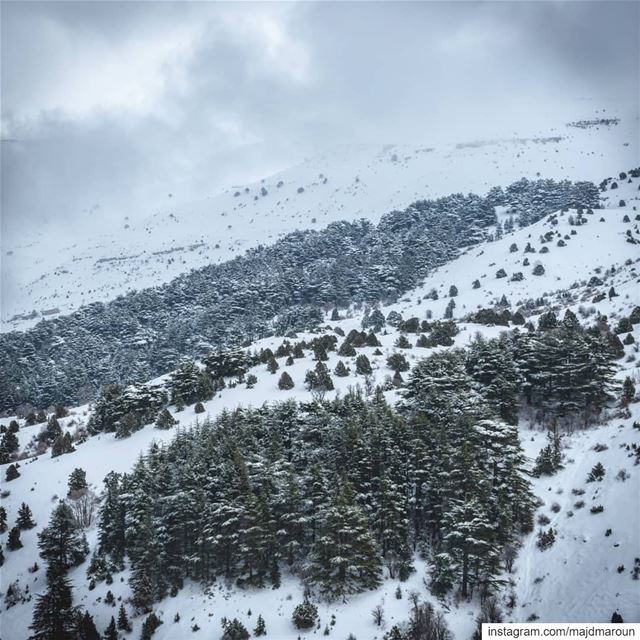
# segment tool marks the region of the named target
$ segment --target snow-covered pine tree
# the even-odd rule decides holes
[[[381,560],[380,551],[368,528],[366,519],[360,508],[356,505],[353,490],[347,481],[343,479],[338,481],[338,485],[330,502],[321,514],[320,528],[313,546],[309,563],[309,574],[312,581],[317,584],[324,595],[329,598],[343,598],[347,595],[375,588],[381,583]]]
[[[342,360],[339,360],[334,370],[334,374],[338,377],[345,377],[349,375],[349,372],[347,368]]]
[[[48,575],[48,586],[44,594],[38,596],[34,607],[32,623],[29,628],[33,631],[31,637],[34,640],[77,640],[77,626],[78,608],[73,606],[73,598],[70,584],[64,576],[59,574]]]
[[[68,483],[68,494],[80,492],[86,490],[88,487],[86,477],[86,472],[81,468],[75,468],[69,476]]]
[[[23,530],[27,530],[33,528],[36,523],[34,522],[32,512],[30,508],[27,504],[23,502],[19,508],[18,512],[18,516],[16,521],[16,525],[19,529]]]
[[[1,506],[0,507],[0,533],[2,533],[6,532],[7,528],[7,515],[5,507]]]
[[[112,616],[110,621],[104,632],[104,640],[118,640],[118,633],[115,618]]]
[[[372,369],[371,364],[368,358],[365,354],[361,354],[357,356],[355,361],[356,369],[356,373],[360,375],[369,375],[372,373]]]
[[[118,614],[117,627],[120,630],[127,632],[131,631],[131,627],[126,611],[123,604],[121,604],[119,610]]]
[[[41,556],[48,565],[48,573],[63,575],[70,568],[83,562],[89,551],[87,540],[76,524],[72,511],[68,504],[61,501],[54,509],[48,524],[38,535],[38,546]]]
[[[278,388],[282,390],[290,390],[295,386],[293,381],[291,377],[288,372],[284,371],[281,376],[278,382]]]
[[[8,550],[12,551],[16,551],[24,546],[20,538],[20,529],[17,525],[10,529],[6,545]]]
[[[93,618],[87,610],[83,613],[78,612],[76,623],[77,627],[75,639],[77,640],[103,640],[96,628]]]

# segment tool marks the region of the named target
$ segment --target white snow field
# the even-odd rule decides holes
[[[639,157],[637,119],[624,117],[615,125],[578,128],[562,123],[548,130],[514,134],[498,140],[459,142],[434,147],[427,144],[345,146],[317,156],[253,184],[233,185],[223,192],[196,199],[180,193],[167,194],[134,217],[117,211],[103,211],[98,202],[87,208],[84,229],[56,229],[56,242],[49,241],[44,230],[30,229],[16,245],[2,244],[2,278],[1,331],[23,329],[44,318],[66,313],[90,302],[110,300],[129,291],[162,284],[189,270],[232,258],[259,244],[270,244],[293,229],[319,229],[336,220],[365,218],[376,221],[387,211],[402,209],[418,199],[438,197],[457,192],[485,194],[494,185],[506,185],[523,177],[600,181],[612,173],[635,166]]]
[[[640,444],[640,431],[632,425],[640,419],[640,403],[630,404],[631,417],[618,418],[613,408],[604,424],[564,436],[564,468],[552,477],[532,478],[533,490],[542,503],[535,515],[545,514],[557,532],[555,545],[543,552],[537,548],[535,531],[526,537],[500,599],[515,596],[515,607],[507,612],[508,621],[608,621],[617,608],[626,622],[640,622],[640,583],[629,576],[635,559],[640,556],[640,470],[627,450],[632,443]],[[576,149],[589,146],[582,135],[610,144],[615,131],[561,130],[568,137],[559,143],[503,143],[437,155],[389,149],[372,154],[370,149],[346,153],[339,172],[336,157],[316,159],[265,183],[269,194],[254,203],[255,184],[247,196],[222,195],[208,211],[233,225],[230,232],[220,228],[221,248],[214,251],[210,237],[185,268],[228,256],[252,244],[290,229],[349,216],[378,216],[393,202],[400,207],[416,196],[440,194],[453,188],[480,189],[522,176],[522,166],[512,166],[509,150],[531,158],[531,172],[549,160],[550,175],[600,179],[629,168],[629,162],[603,172],[599,155],[582,157]],[[398,310],[405,316],[442,318],[450,284],[459,289],[453,316],[458,319],[480,307],[489,307],[505,296],[512,305],[544,294],[560,316],[569,307],[587,324],[596,309],[613,322],[640,304],[640,245],[627,242],[627,230],[640,242],[637,213],[640,179],[634,179],[605,194],[607,208],[586,216],[587,224],[573,227],[568,221],[573,212],[557,213],[558,225],[551,225],[548,217],[531,226],[477,246],[432,273],[422,285],[382,311]],[[33,599],[2,610],[2,640],[28,639],[34,599],[45,587],[44,568],[32,574],[27,570],[37,559],[37,533],[46,525],[53,507],[66,493],[68,475],[75,467],[85,468],[90,485],[98,494],[108,471],[127,472],[153,441],[171,440],[174,431],[159,431],[150,424],[123,441],[107,433],[90,438],[73,453],[54,458],[48,453],[35,457],[29,443],[43,425],[25,427],[20,420],[20,448],[29,454],[20,464],[20,477],[2,486],[10,527],[23,500],[30,505],[38,526],[22,533],[23,549],[7,552],[1,572],[3,593],[14,582]],[[238,618],[251,630],[259,613],[265,618],[269,638],[285,640],[322,635],[322,631],[299,632],[290,621],[293,608],[303,599],[303,587],[297,578],[284,575],[280,589],[244,590],[218,582],[206,589],[194,582],[154,607],[163,621],[153,638],[219,638],[221,617]],[[351,597],[345,602],[319,604],[321,630],[336,615],[331,637],[343,640],[351,633],[359,640],[381,640],[385,629],[374,625],[370,610],[380,603],[385,611],[386,628],[409,617],[408,593],[413,590],[442,610],[456,640],[466,640],[473,633],[479,602],[436,601],[426,589],[426,564],[417,558],[416,571],[402,587],[403,599],[395,599],[396,581],[387,579],[378,590]],[[277,389],[278,375],[269,374],[263,365],[250,370],[259,378],[254,388],[227,387],[205,404],[206,414],[216,415],[224,409],[292,398],[311,400],[303,384],[305,372],[314,366],[309,356],[286,368],[296,385],[290,392]],[[116,575],[113,585],[98,584],[93,592],[87,589],[86,562],[70,572],[76,604],[86,606],[101,632],[118,610],[102,602],[109,588],[120,605],[130,597],[126,571]],[[151,264],[124,262],[121,272],[111,263],[90,285],[99,298],[133,284],[139,285],[156,280]],[[392,373],[384,364],[399,334],[389,326],[380,337],[382,356],[375,356],[373,347],[360,348],[372,361],[374,381],[381,382]],[[544,430],[523,417],[519,427],[522,444],[530,464],[546,442]],[[618,361],[618,379],[630,375],[640,387],[638,356],[640,325],[635,324],[633,344],[626,345],[626,357]],[[463,323],[455,344],[464,345],[478,332],[496,337],[505,328]],[[65,287],[76,289],[75,279],[102,254],[84,246],[77,270],[66,274]],[[87,422],[91,406],[71,408],[70,416],[61,420],[62,428],[72,430]],[[360,327],[363,309],[349,309],[342,320],[327,323],[346,331]],[[549,241],[550,252],[540,255],[540,236],[550,230],[567,239],[565,248]],[[353,372],[346,378],[334,378],[336,395],[364,381]],[[56,291],[47,278],[26,296],[30,304],[39,305],[45,290]],[[602,482],[585,484],[587,474],[598,460],[608,471]],[[174,415],[183,429],[197,421],[193,405]],[[507,169],[488,183],[486,166],[499,160]],[[433,350],[414,348],[405,352],[412,365]],[[399,176],[384,201],[378,182]],[[282,338],[270,338],[251,345],[251,349],[280,345]],[[592,303],[595,293],[607,293],[612,286],[619,296]],[[134,630],[125,637],[138,638],[143,617],[132,618]],[[92,549],[96,544],[96,520],[86,532]],[[186,243],[186,227],[175,221],[176,236]],[[530,273],[538,260],[546,271],[540,277]],[[197,230],[209,233],[203,209]],[[132,244],[146,242],[143,230],[137,229]],[[273,201],[290,199],[279,215]],[[71,296],[64,310],[81,302],[82,296]],[[331,351],[327,365],[332,371],[339,357]],[[325,198],[315,194],[338,187],[341,191]],[[148,224],[167,225],[160,213]],[[440,293],[438,301],[424,296],[434,288]],[[521,270],[525,279],[515,283],[510,276]],[[602,504],[604,512],[592,514],[589,507]],[[602,280],[601,286],[588,284],[594,274]],[[553,156],[564,158],[565,167],[552,163]],[[537,253],[523,254],[527,241]],[[446,160],[437,179],[432,170]],[[495,278],[500,267],[508,273],[506,278]],[[387,398],[393,402],[398,392],[388,391]],[[326,171],[327,185],[316,176]],[[530,266],[522,267],[523,257],[529,256]],[[287,182],[278,193],[277,179]],[[296,195],[297,186],[304,186],[305,194]],[[573,495],[572,489],[585,490],[582,496]],[[390,161],[391,153],[398,153],[399,161]],[[360,184],[349,179],[359,173]],[[357,156],[363,165],[351,164]],[[172,622],[179,610],[180,622]],[[480,288],[471,286],[479,278]]]

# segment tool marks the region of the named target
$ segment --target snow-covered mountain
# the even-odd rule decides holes
[[[269,244],[295,229],[319,229],[334,221],[365,218],[376,222],[385,212],[404,208],[417,199],[433,198],[457,192],[485,194],[494,185],[506,185],[522,177],[601,181],[617,168],[634,166],[638,157],[637,122],[630,118],[601,122],[596,118],[585,123],[561,123],[555,128],[502,139],[460,142],[434,147],[428,144],[345,146],[311,158],[296,166],[252,184],[233,185],[221,193],[194,200],[187,194],[171,193],[134,217],[102,210],[98,202],[87,210],[84,229],[59,230],[53,243],[37,229],[30,229],[22,241],[12,246],[2,243],[2,332],[27,328],[43,318],[52,318],[94,301],[108,301],[123,293],[162,284],[189,270],[231,259],[260,244]]]
[[[533,325],[552,308],[560,319],[570,309],[585,326],[604,321],[624,339],[623,353],[615,360],[616,380],[632,379],[639,386],[638,359],[640,323],[624,322],[640,304],[640,229],[638,214],[640,177],[618,176],[632,164],[612,165],[603,152],[620,134],[614,126],[602,129],[568,127],[560,141],[501,142],[442,151],[410,151],[393,148],[345,153],[312,160],[296,169],[249,188],[239,187],[219,198],[227,203],[230,230],[221,229],[219,254],[208,244],[189,253],[195,259],[178,270],[239,250],[290,229],[347,217],[373,217],[423,196],[459,190],[480,191],[523,175],[522,163],[531,162],[530,173],[597,181],[612,175],[602,195],[603,208],[579,215],[575,210],[559,211],[521,229],[497,233],[497,237],[468,248],[462,255],[429,273],[422,284],[394,303],[380,308],[384,316],[439,320],[448,315],[459,324],[453,347],[419,347],[415,334],[390,321],[376,334],[381,346],[358,346],[357,355],[366,355],[372,367],[370,377],[356,373],[356,356],[343,356],[329,349],[325,366],[332,373],[341,359],[351,370],[345,377],[333,376],[334,389],[326,397],[343,396],[351,389],[383,385],[385,398],[393,404],[402,396],[386,358],[394,352],[403,352],[411,369],[401,374],[405,382],[420,361],[431,354],[469,345],[478,333],[490,339],[521,325],[480,323],[474,315],[481,309],[519,311]],[[627,622],[639,622],[640,526],[640,469],[638,465],[640,404],[632,401],[624,411],[616,395],[595,425],[562,434],[562,467],[554,474],[530,478],[537,501],[534,531],[523,537],[511,573],[504,571],[498,599],[508,621],[607,621],[617,609]],[[4,552],[3,591],[13,584],[14,604],[4,599],[3,638],[18,640],[28,637],[35,596],[45,589],[44,569],[30,570],[37,558],[37,538],[58,499],[66,497],[68,477],[77,466],[85,470],[90,489],[100,496],[104,477],[111,471],[128,472],[152,443],[170,442],[177,429],[159,430],[149,423],[122,440],[107,432],[78,440],[74,452],[54,457],[35,440],[43,425],[26,426],[24,417],[17,418],[21,476],[4,484],[2,502],[11,529],[23,501],[30,505],[37,526],[21,532],[22,549]],[[241,589],[220,580],[205,589],[195,581],[153,606],[162,623],[153,638],[218,637],[222,617],[237,618],[252,629],[259,614],[265,619],[269,637],[292,640],[302,634],[291,624],[292,611],[305,597],[300,579],[284,574],[279,589]],[[320,601],[317,636],[327,626],[332,637],[380,640],[393,625],[409,618],[411,591],[441,610],[456,640],[472,636],[479,600],[436,599],[427,589],[428,563],[417,555],[414,573],[403,584],[387,576],[381,587],[337,602]],[[309,403],[314,395],[305,385],[306,372],[315,368],[314,351],[308,348],[300,359],[276,356],[277,374],[261,363],[245,372],[257,379],[250,385],[236,383],[231,375],[197,414],[194,402],[180,411],[173,403],[167,408],[181,428],[189,429],[196,421],[231,409],[290,399]],[[112,583],[99,582],[90,589],[86,561],[69,572],[76,604],[87,607],[101,632],[122,603],[131,616],[129,570],[114,575]],[[339,311],[337,320],[327,311],[325,326],[290,339],[309,342],[322,336],[336,336],[339,344],[350,331],[359,330],[370,309],[355,305]],[[121,272],[109,261],[97,295],[156,280],[151,266],[123,259]],[[547,440],[546,430],[529,414],[521,412],[518,429],[529,473]],[[62,429],[81,436],[96,406],[84,404],[59,420]],[[284,339],[280,336],[254,342],[245,349],[277,351]],[[538,547],[539,529],[555,529],[555,543],[544,551]],[[607,472],[599,481],[586,482],[590,471],[599,462]],[[98,532],[95,520],[85,529],[90,546],[96,549]],[[377,626],[370,612],[379,604],[384,610],[385,626]],[[295,385],[290,389],[279,389],[278,380],[285,370]],[[132,617],[133,635],[138,636],[144,617]],[[167,383],[171,374],[151,381],[156,387]],[[411,349],[397,346],[401,335],[409,341]],[[144,247],[144,230],[136,229],[137,241]],[[508,212],[499,209],[501,224],[509,220]],[[183,229],[176,209],[176,236]],[[110,590],[118,607],[106,602]],[[202,210],[200,231],[208,228]],[[166,226],[159,213],[154,224]],[[582,157],[579,149],[592,149]]]

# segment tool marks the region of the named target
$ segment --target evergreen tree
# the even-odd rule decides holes
[[[58,457],[58,456],[74,452],[75,448],[73,445],[73,441],[70,433],[67,431],[62,435],[57,437],[53,442],[51,446],[51,457]]]
[[[415,367],[404,392],[406,406],[429,445],[420,466],[432,469],[417,497],[416,529],[436,541],[438,563],[432,575],[432,588],[441,594],[452,581],[458,583],[462,597],[468,597],[477,586],[484,595],[494,587],[499,568],[499,551],[518,531],[530,528],[533,506],[529,487],[520,472],[524,461],[516,428],[494,420],[488,407],[473,388],[473,381],[464,370],[464,353],[453,351],[435,354]]]
[[[493,526],[487,507],[478,498],[470,497],[466,499],[455,501],[444,515],[448,531],[444,538],[446,546],[454,561],[454,565],[460,585],[460,594],[464,599],[470,595],[474,584],[481,586],[485,595],[494,583],[495,577],[499,572],[499,557],[495,539],[492,535]]]
[[[267,635],[266,625],[262,615],[258,615],[256,626],[254,630],[253,635],[257,637]]]
[[[487,340],[479,336],[471,344],[467,353],[466,368],[475,382],[474,387],[486,400],[495,413],[510,424],[518,424],[518,408],[519,378],[516,364],[513,359],[511,346],[505,338]]]
[[[159,626],[163,623],[157,616],[154,612],[151,612],[144,621],[142,627],[140,640],[150,640]]]
[[[79,468],[75,468],[71,473],[68,480],[68,494],[70,494],[85,491],[88,487],[86,479],[86,473],[83,469]]]
[[[593,482],[598,481],[598,482],[602,480],[606,474],[606,471],[602,463],[598,462],[594,466],[589,473],[587,477],[587,482]]]
[[[246,388],[249,389],[253,388],[257,382],[258,381],[257,377],[253,374],[248,374],[246,378]]]
[[[213,381],[210,373],[201,371],[197,364],[192,360],[185,360],[180,365],[171,375],[169,385],[172,402],[175,404],[178,397],[183,403],[192,404],[196,402],[210,399],[213,395]]]
[[[105,630],[104,635],[104,640],[118,640],[118,635],[115,618],[112,616],[109,624]]]
[[[14,526],[9,532],[7,543],[7,547],[10,551],[14,551],[24,547],[20,539],[20,529],[18,526]]]
[[[623,382],[622,397],[623,404],[625,406],[634,401],[636,392],[635,384],[631,378],[627,376]]]
[[[548,311],[540,316],[538,323],[538,329],[542,331],[546,331],[558,328],[558,321],[556,315],[553,311]]]
[[[367,356],[361,353],[355,360],[356,369],[356,373],[360,375],[369,375],[372,373],[372,369],[371,364]]]
[[[11,464],[6,468],[5,479],[8,482],[20,477],[20,473],[19,472],[16,464]]]
[[[410,366],[406,358],[403,353],[394,352],[387,358],[386,363],[388,367],[394,371],[398,372],[409,371]]]
[[[284,371],[281,376],[278,382],[278,388],[281,390],[288,390],[294,388],[294,383],[290,375],[285,371]]]
[[[100,635],[97,630],[92,616],[86,611],[82,614],[78,613],[77,626],[77,640],[102,640]]]
[[[131,631],[131,627],[124,605],[121,604],[119,610],[117,624],[117,628],[122,631],[129,632]]]
[[[405,349],[410,349],[412,346],[410,342],[405,335],[400,335],[396,341],[395,341],[394,345],[396,348]]]
[[[451,590],[455,583],[457,578],[456,571],[456,566],[451,555],[445,552],[435,555],[431,566],[429,587],[432,593],[437,597],[442,598]]]
[[[455,302],[452,298],[447,305],[445,309],[444,316],[445,319],[449,319],[453,318],[453,311],[455,308]]]
[[[308,371],[305,378],[305,383],[310,391],[321,399],[325,395],[327,391],[333,390],[334,386],[326,366],[323,362],[317,362],[314,371]]]
[[[581,331],[581,326],[577,317],[570,309],[566,309],[561,325],[565,330],[570,332],[575,331]]]
[[[104,480],[105,488],[105,497],[100,508],[99,519],[98,549],[101,554],[108,555],[116,565],[122,565],[125,551],[125,506],[121,497],[122,490],[121,477],[118,473],[110,472]]]
[[[88,545],[84,534],[80,531],[75,523],[72,510],[66,503],[61,501],[53,511],[48,526],[38,534],[38,546],[41,557],[48,563],[48,571],[55,575],[62,575],[71,567],[81,564],[88,553]]]
[[[334,370],[334,374],[339,377],[345,377],[349,375],[349,371],[342,360],[339,360]]]
[[[251,636],[243,624],[235,618],[230,621],[223,617],[222,623],[223,627],[223,634],[220,640],[247,640]]]
[[[321,342],[317,342],[314,348],[314,359],[319,362],[323,362],[328,360],[328,356],[325,347]]]
[[[560,437],[555,433],[549,430],[548,434],[549,444],[542,448],[536,459],[533,471],[535,475],[553,475],[561,466],[561,462]]]
[[[7,528],[7,513],[5,507],[1,506],[0,507],[0,534],[6,532]]]
[[[397,458],[383,474],[379,480],[379,490],[377,502],[378,508],[374,525],[377,532],[377,539],[391,578],[397,578],[404,582],[413,570],[412,561],[412,552],[410,546],[409,515],[410,511],[408,495],[409,491],[404,481],[400,463]]]
[[[22,530],[27,530],[33,528],[35,525],[30,507],[25,503],[23,502],[19,508],[18,513],[16,524],[17,527]]]
[[[352,357],[358,355],[351,341],[347,337],[344,341],[338,350],[338,355],[342,357]]]
[[[132,594],[132,602],[136,610],[144,613],[149,612],[153,603],[165,595],[167,587],[166,576],[163,572],[164,558],[158,537],[158,528],[154,526],[153,511],[153,503],[149,503],[148,497],[142,484],[133,488],[126,518],[126,525],[125,538],[132,564],[130,583]]]
[[[296,606],[292,615],[292,620],[297,629],[310,629],[314,627],[318,619],[318,611],[316,606],[307,599],[305,598],[304,602]]]
[[[12,458],[13,454],[19,450],[19,442],[17,437],[12,430],[9,430],[3,434],[1,443],[0,444],[0,464],[7,464]]]
[[[320,530],[312,549],[309,571],[311,578],[328,598],[337,598],[375,588],[381,583],[381,563],[380,552],[368,528],[365,516],[356,505],[353,491],[349,484],[342,481],[331,502],[324,510],[321,516]]]
[[[49,417],[44,433],[46,440],[51,445],[55,440],[63,435],[62,429],[55,415]]]
[[[267,369],[271,374],[275,374],[278,369],[279,369],[279,365],[275,357],[272,356],[268,359],[267,364]]]
[[[70,583],[61,575],[48,575],[48,586],[46,592],[42,595],[37,596],[37,601],[34,607],[33,618],[30,628],[33,632],[31,639],[36,640],[77,640],[77,628],[78,608],[73,606],[72,593]]]
[[[378,332],[382,330],[386,323],[384,316],[379,309],[374,309],[372,313],[371,313],[366,320],[366,324],[363,328],[371,328],[373,331]],[[363,325],[365,321],[363,318]]]
[[[555,532],[552,527],[546,531],[540,528],[537,538],[536,545],[541,551],[545,551],[553,545],[555,541]]]
[[[161,410],[157,417],[155,424],[157,428],[165,430],[169,429],[177,424],[177,420],[175,419],[167,408]]]

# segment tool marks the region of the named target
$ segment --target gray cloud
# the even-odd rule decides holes
[[[67,228],[86,219],[88,209],[99,203],[104,216],[150,212],[152,204],[169,192],[203,196],[234,180],[252,179],[300,159],[305,154],[342,142],[434,142],[517,132],[530,133],[532,120],[540,127],[574,116],[588,116],[612,100],[629,107],[638,106],[639,5],[634,2],[588,2],[451,2],[239,3],[55,2],[3,3],[2,38],[2,182],[3,232],[10,241],[29,222]]]

